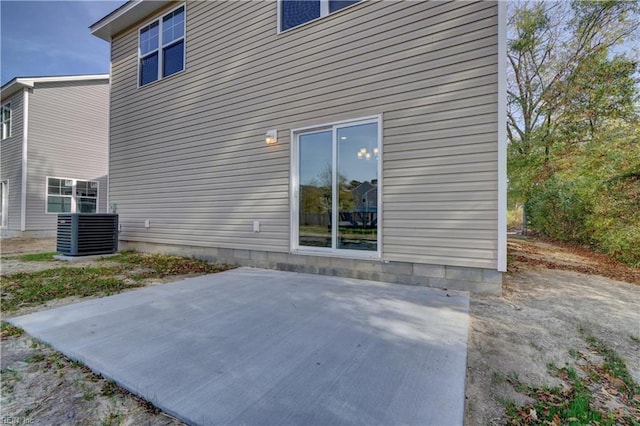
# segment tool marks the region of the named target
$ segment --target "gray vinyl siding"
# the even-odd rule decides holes
[[[108,132],[109,85],[106,80],[47,83],[37,83],[29,97],[28,159],[27,194],[27,230],[55,230],[57,214],[46,214],[46,176],[99,181],[98,212],[107,212]]]
[[[0,180],[4,181],[8,179],[8,225],[7,229],[14,231],[20,231],[21,221],[21,202],[22,180],[22,158],[23,136],[23,91],[20,91],[7,99],[2,98],[2,106],[9,102],[11,105],[11,136],[4,140],[0,141],[0,149],[1,167]]]
[[[383,226],[382,251],[384,260],[497,268],[497,215],[498,147],[497,136],[498,64],[498,5],[494,2],[363,2],[338,13],[281,34],[277,34],[276,2],[216,2],[187,2],[186,71],[138,89],[137,84],[137,31],[147,20],[114,37],[112,44],[111,157],[111,201],[118,204],[123,240],[197,246],[288,252],[290,241],[290,197],[291,129],[383,114]],[[268,129],[278,129],[278,145],[267,147],[263,139]],[[252,233],[252,220],[261,220],[261,233]],[[150,229],[144,229],[144,219],[150,219]]]

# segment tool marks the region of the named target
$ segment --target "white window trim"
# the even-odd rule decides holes
[[[9,194],[9,179],[0,181],[0,184],[3,186],[1,200],[0,199],[1,207],[0,215],[1,213],[0,224],[0,228],[4,229],[8,228],[9,219],[8,216],[8,210],[9,204],[8,206]]]
[[[187,10],[186,3],[183,3],[163,13],[157,17],[147,22],[142,26],[138,28],[137,37],[137,51],[138,55],[137,62],[137,77],[136,75],[138,89],[150,86],[163,80],[185,72],[186,68],[186,56],[187,44],[186,40],[187,20]],[[158,54],[158,77],[155,81],[142,85],[141,84],[140,74],[141,68],[141,59],[150,55],[155,51],[149,52],[145,55],[141,55],[140,46],[140,34],[142,30],[157,21],[158,22],[159,34],[158,46],[157,50]],[[184,32],[182,37],[171,41],[170,43],[163,44],[162,34],[163,28],[163,18],[181,7],[184,7]],[[162,70],[164,62],[163,53],[163,48],[167,46],[178,42],[179,40],[183,40],[183,69],[166,77],[162,77]]]
[[[291,213],[290,222],[290,254],[323,256],[360,259],[368,259],[381,260],[383,255],[382,240],[383,206],[382,201],[383,188],[382,183],[383,143],[382,134],[382,128],[383,118],[382,114],[350,120],[346,120],[298,128],[291,130],[291,173],[290,196],[290,209]],[[377,164],[378,181],[377,202],[378,209],[377,214],[377,250],[373,251],[338,249],[331,248],[307,247],[299,245],[299,142],[298,138],[300,135],[331,130],[333,134],[332,139],[332,152],[334,165],[337,154],[336,146],[337,142],[336,137],[337,128],[352,125],[370,124],[375,122],[378,127],[378,138],[379,160]],[[332,223],[336,223],[337,210],[332,209]],[[333,180],[335,181],[337,170],[333,167]],[[332,204],[337,206],[335,198]],[[333,244],[333,230],[332,232],[332,246]],[[334,199],[337,194],[333,193]]]
[[[329,10],[329,0],[320,0],[320,16],[311,20],[285,30],[282,30],[282,13],[281,8],[282,0],[277,0],[277,34],[285,33],[304,26],[323,19],[330,15],[336,14],[353,7],[366,2],[366,0],[361,1],[357,3],[352,4],[334,12],[330,13]]]
[[[0,125],[3,127],[0,130],[0,140],[5,140],[10,138],[12,133],[13,112],[11,108],[11,102],[7,102],[1,106],[0,112],[2,115],[0,118]],[[2,130],[4,128],[5,121],[4,118],[4,110],[6,107],[9,111],[9,115],[7,135],[5,137]]]
[[[81,179],[69,178],[54,176],[46,176],[45,185],[45,213],[48,214],[55,215],[67,213],[77,213],[77,199],[76,190],[78,181],[91,182],[96,182],[97,186],[96,199],[96,214],[100,211],[99,207],[100,193],[100,183],[98,180],[86,179]],[[53,179],[65,180],[69,180],[73,181],[72,188],[72,195],[69,196],[56,194],[48,194],[48,181],[50,178]],[[71,212],[48,212],[48,199],[49,195],[54,196],[58,196],[67,197],[71,198]]]

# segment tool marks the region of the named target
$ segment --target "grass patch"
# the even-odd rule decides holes
[[[617,355],[617,353],[610,348],[602,341],[591,336],[586,335],[584,337],[589,346],[590,350],[601,355],[604,359],[604,364],[588,371],[589,373],[602,376],[612,381],[617,391],[622,393],[633,401],[636,396],[640,398],[640,386],[634,380],[627,369],[625,361]],[[640,413],[640,400],[637,400],[638,415]]]
[[[101,395],[106,396],[113,396],[119,393],[122,393],[122,390],[118,387],[114,381],[108,380],[104,382],[104,383],[101,390]]]
[[[224,271],[232,266],[211,264],[197,259],[153,254],[151,255],[128,251],[102,260],[105,266],[55,268],[34,272],[22,272],[3,277],[2,290],[2,309],[8,312],[25,306],[41,304],[52,300],[75,296],[85,297],[90,296],[104,296],[117,293],[130,288],[142,286],[144,279],[181,275],[203,274]],[[118,263],[113,267],[113,262]]]
[[[10,337],[18,337],[24,334],[24,331],[20,328],[13,325],[3,320],[0,324],[0,338],[3,340]]]
[[[22,380],[22,376],[16,371],[8,367],[1,370],[2,379],[0,388],[3,394],[13,393],[14,389],[15,383]]]
[[[13,310],[26,305],[41,304],[51,300],[74,296],[91,296],[96,295],[103,296],[119,292],[138,284],[129,284],[114,275],[120,271],[115,268],[95,267],[87,268],[57,268],[34,272],[23,272],[4,277],[2,291],[2,305],[4,310]]]
[[[573,350],[571,356],[577,360],[577,369],[567,366],[560,368],[553,365],[547,365],[550,374],[563,382],[563,386],[553,387],[535,387],[523,384],[514,376],[508,377],[509,383],[518,391],[535,400],[533,404],[523,407],[518,407],[511,401],[502,401],[507,416],[506,424],[513,425],[541,424],[548,425],[585,425],[589,424],[608,425],[623,425],[636,426],[640,417],[640,386],[634,382],[627,369],[625,362],[603,342],[589,335],[582,328],[580,332],[587,344],[587,353]],[[600,358],[602,362],[594,361]]]
[[[19,260],[24,261],[30,262],[33,261],[50,261],[54,260],[53,257],[54,256],[58,254],[57,252],[49,252],[45,253],[37,253],[25,254],[18,257]]]
[[[124,417],[122,413],[114,412],[110,412],[105,418],[101,419],[100,424],[102,426],[117,426],[121,425]]]
[[[137,275],[146,278],[160,278],[175,275],[201,274],[221,272],[232,268],[232,266],[223,264],[211,264],[205,261],[193,258],[188,258],[177,256],[154,254],[146,254],[133,251],[124,251],[115,256],[102,259],[104,261],[115,262],[147,269],[150,270]]]

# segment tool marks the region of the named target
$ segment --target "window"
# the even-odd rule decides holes
[[[76,211],[80,213],[95,213],[97,210],[98,182],[80,181],[76,181]]]
[[[1,114],[1,135],[0,140],[8,139],[11,135],[11,108],[10,104],[2,105]]]
[[[98,182],[63,178],[57,178],[47,177],[47,200],[46,213],[97,213],[98,188]]]
[[[379,119],[375,118],[353,122],[331,125],[303,131],[295,131],[293,188],[294,188],[292,225],[293,235],[292,245],[294,250],[356,255],[375,257],[379,251],[379,222],[380,200],[378,188],[381,161]]]
[[[280,18],[279,31],[285,31],[311,21],[335,12],[361,1],[362,0],[279,0],[279,14]]]
[[[140,29],[139,36],[139,85],[142,86],[184,70],[185,56],[185,6],[183,5]]]

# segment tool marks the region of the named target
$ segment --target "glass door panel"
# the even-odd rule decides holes
[[[337,240],[336,244],[338,249],[377,251],[378,167],[379,156],[378,137],[378,127],[376,122],[345,127],[339,127],[336,134],[337,154],[337,169],[338,215]]]
[[[325,131],[299,135],[299,142],[299,246],[332,248],[332,235],[331,226],[333,193],[332,188],[333,164],[332,155],[332,131]]]

